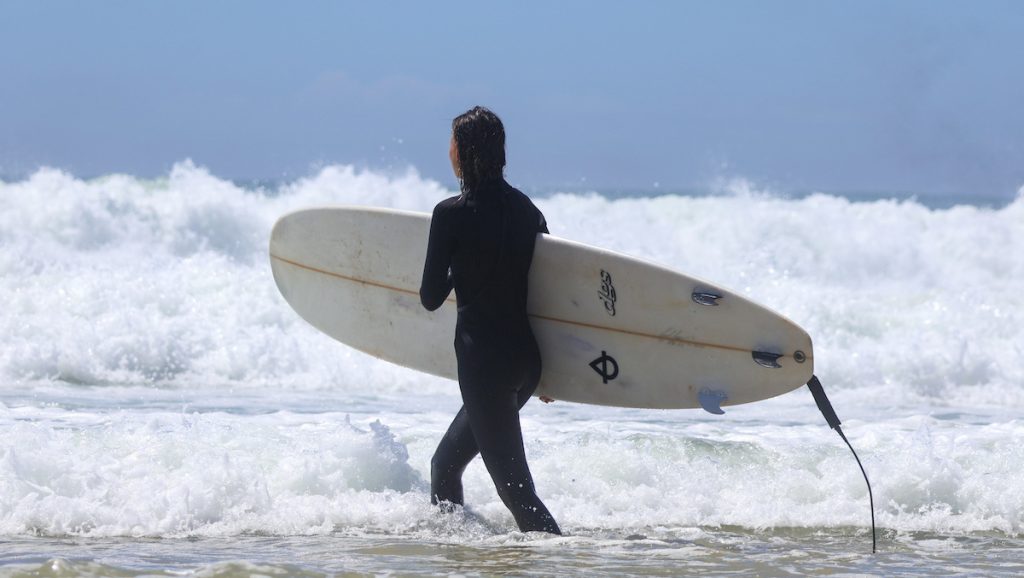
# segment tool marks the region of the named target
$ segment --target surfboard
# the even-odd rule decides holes
[[[798,325],[771,310],[725,288],[640,259],[550,235],[539,235],[529,278],[528,314],[541,352],[543,372],[536,394],[572,402],[639,408],[699,408],[721,414],[721,406],[748,403],[780,395],[807,383],[814,371],[811,338]],[[430,214],[366,207],[328,207],[303,210],[284,215],[273,228],[269,248],[273,276],[282,295],[295,311],[313,326],[346,345],[391,362],[442,377],[458,379],[453,345],[456,314],[454,295],[436,312],[427,312],[420,303],[419,290],[430,223]]]

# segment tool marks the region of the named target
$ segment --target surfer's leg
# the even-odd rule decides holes
[[[477,445],[471,430],[465,406],[463,406],[454,419],[438,446],[431,461],[431,503],[435,505],[446,503],[460,505],[464,503],[461,477],[466,467],[478,453]]]
[[[552,515],[537,495],[526,459],[518,410],[533,388],[518,391],[501,389],[477,388],[468,396],[464,386],[464,399],[467,404],[469,422],[486,467],[504,504],[512,513],[521,531],[541,531],[560,534],[560,530]]]
[[[480,453],[471,429],[465,407],[463,405],[440,442],[431,460],[431,503],[435,505],[445,502],[460,505],[464,504],[463,489],[461,479],[466,466]],[[536,386],[521,388],[517,394],[517,407],[521,408],[529,399]]]

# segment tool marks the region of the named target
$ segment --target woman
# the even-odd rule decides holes
[[[540,356],[526,313],[528,275],[537,233],[548,233],[543,215],[524,194],[509,185],[503,178],[505,133],[500,119],[488,109],[477,107],[453,119],[450,157],[455,175],[459,178],[462,194],[439,202],[433,212],[420,295],[423,306],[431,311],[440,307],[454,287],[458,306],[455,343],[460,389],[464,403],[436,450],[431,463],[431,502],[447,508],[463,504],[462,471],[479,452],[503,502],[511,511],[521,531],[541,531],[560,534],[558,525],[536,494],[526,459],[518,412],[535,390],[541,373]]]

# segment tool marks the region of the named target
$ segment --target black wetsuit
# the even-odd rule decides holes
[[[443,200],[434,209],[420,294],[423,305],[431,311],[441,306],[454,286],[458,307],[455,343],[460,388],[464,404],[438,446],[431,463],[432,503],[463,504],[462,471],[479,452],[504,504],[511,510],[521,530],[560,533],[558,525],[536,494],[524,451],[518,411],[533,393],[539,381],[541,366],[539,352],[526,314],[527,282],[537,234],[548,230],[543,215],[524,194],[500,179],[468,194]]]

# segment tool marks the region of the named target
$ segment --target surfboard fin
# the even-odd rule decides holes
[[[776,361],[784,355],[761,351],[753,351],[752,354],[753,359],[757,364],[767,368],[779,368],[783,367]]]
[[[706,306],[717,306],[719,305],[717,301],[722,298],[722,296],[708,291],[695,291],[691,293],[691,298],[695,303]]]
[[[702,408],[709,413],[717,415],[721,415],[725,413],[721,408],[721,404],[729,398],[723,391],[704,388],[700,390],[698,396],[699,402]]]

